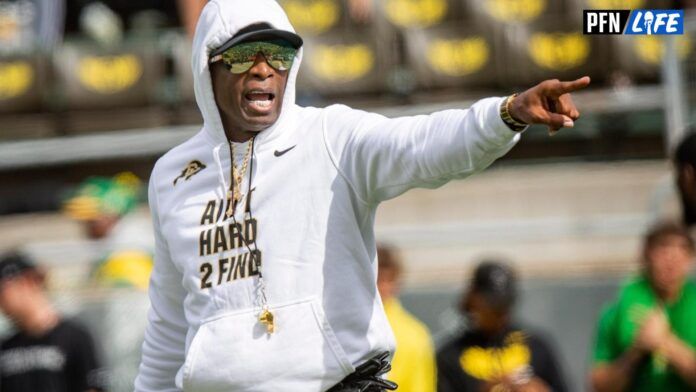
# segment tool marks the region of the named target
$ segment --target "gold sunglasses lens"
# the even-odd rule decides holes
[[[277,70],[281,71],[285,71],[289,69],[291,66],[292,62],[288,62],[284,60],[281,60],[276,59],[268,61],[271,66]]]
[[[264,56],[269,65],[275,69],[281,71],[285,71],[291,68],[297,50],[284,41],[274,41],[270,42],[261,41],[257,42],[243,43],[229,49],[222,54],[222,59],[231,72],[237,74],[246,72],[252,67],[259,53]]]
[[[234,63],[226,63],[232,73],[239,74],[246,72],[253,66],[254,62],[255,61],[246,61],[248,62]]]

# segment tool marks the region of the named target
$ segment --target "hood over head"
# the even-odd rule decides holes
[[[211,53],[224,44],[242,29],[250,25],[258,23],[269,23],[273,28],[291,32],[295,32],[285,13],[278,3],[274,0],[210,0],[203,9],[197,25],[193,43],[192,62],[195,95],[197,103],[204,119],[204,128],[209,137],[217,144],[227,142],[218,108],[215,101],[208,62]],[[259,133],[257,137],[257,141],[267,140],[279,132],[282,127],[293,114],[295,107],[295,84],[301,61],[303,50],[300,48],[289,74],[283,98],[281,113],[275,124]]]

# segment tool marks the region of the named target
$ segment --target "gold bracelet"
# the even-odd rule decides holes
[[[512,130],[518,132],[524,130],[528,125],[528,124],[517,120],[512,117],[509,110],[511,104],[517,96],[518,94],[516,93],[505,98],[505,100],[501,103],[500,108],[500,115],[504,123]]]

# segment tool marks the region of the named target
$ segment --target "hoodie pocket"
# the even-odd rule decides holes
[[[264,325],[258,322],[258,310],[253,310],[224,314],[204,321],[193,340],[184,366],[183,385],[185,390],[206,391],[320,391],[332,386],[354,370],[325,317],[321,307],[315,299],[306,299],[271,307],[275,320],[275,333],[268,334]]]

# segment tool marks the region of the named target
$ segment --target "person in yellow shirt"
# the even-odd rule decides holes
[[[396,351],[392,363],[392,369],[387,378],[399,384],[399,392],[436,392],[436,374],[434,348],[429,332],[426,326],[402,306],[398,298],[403,268],[395,251],[391,248],[384,245],[379,245],[377,250],[378,256],[378,276],[377,285],[387,317],[392,328],[396,339]]]

